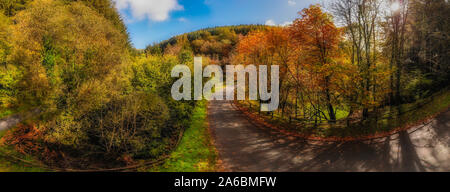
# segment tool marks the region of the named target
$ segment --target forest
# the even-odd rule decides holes
[[[445,97],[449,81],[448,48],[448,2],[442,1],[366,1],[338,0],[328,4],[329,13],[316,4],[299,12],[299,17],[290,26],[282,28],[272,28],[265,31],[253,31],[241,39],[231,60],[235,64],[278,64],[280,68],[280,107],[277,112],[268,114],[270,121],[309,134],[317,134],[325,136],[347,136],[385,131],[405,124],[406,116],[411,116],[411,111],[415,111],[426,103],[425,99],[436,95],[436,92],[444,92]],[[248,109],[253,112],[258,103],[244,102]],[[445,104],[439,109],[446,108]]]
[[[131,165],[141,160],[155,159],[172,151],[171,147],[182,131],[189,127],[194,109],[200,103],[195,101],[174,101],[170,95],[170,88],[176,79],[170,77],[171,68],[178,64],[183,64],[193,67],[193,56],[203,56],[204,64],[235,65],[280,65],[280,105],[278,110],[273,112],[262,112],[258,110],[260,104],[267,101],[236,101],[241,109],[257,115],[269,122],[294,132],[325,137],[361,136],[390,130],[421,119],[447,108],[450,103],[448,88],[449,81],[450,3],[445,0],[332,0],[328,5],[313,5],[298,12],[298,17],[289,26],[243,25],[207,28],[177,36],[162,42],[153,44],[142,50],[133,47],[123,20],[110,0],[0,0],[0,118],[16,114],[31,116],[14,128],[1,134],[0,143],[49,166],[74,169],[107,168]]]

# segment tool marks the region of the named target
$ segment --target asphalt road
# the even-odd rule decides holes
[[[6,130],[14,127],[23,120],[37,115],[42,111],[38,108],[37,108],[24,113],[20,113],[11,115],[4,118],[0,119],[0,131]]]
[[[13,127],[21,121],[22,119],[21,115],[17,114],[15,114],[2,119],[0,119],[0,131],[6,130]]]
[[[210,101],[208,108],[210,127],[214,137],[216,146],[225,171],[314,171],[438,171],[450,171],[450,151],[449,147],[450,139],[449,133],[450,127],[450,111],[441,114],[425,126],[418,126],[388,137],[369,141],[364,141],[337,143],[312,142],[291,137],[266,129],[255,127],[240,111],[236,111],[228,101]]]

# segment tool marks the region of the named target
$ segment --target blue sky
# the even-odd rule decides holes
[[[287,24],[297,17],[297,12],[311,4],[320,3],[320,0],[113,0],[122,16],[125,20],[133,45],[137,48],[145,48],[147,45],[164,40],[176,35],[208,27],[244,24],[259,24],[282,25]]]

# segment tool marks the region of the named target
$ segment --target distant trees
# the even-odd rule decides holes
[[[203,55],[223,64],[229,63],[229,57],[239,40],[240,36],[245,35],[252,31],[259,30],[264,30],[271,27],[260,25],[240,25],[238,26],[232,26],[209,28],[200,30],[177,36],[157,44],[147,46],[145,50],[146,53],[154,53],[155,50],[160,50],[163,52],[172,54],[183,49],[189,49],[196,55]]]

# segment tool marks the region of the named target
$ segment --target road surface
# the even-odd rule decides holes
[[[15,114],[2,119],[0,119],[0,131],[6,130],[13,127],[21,121],[22,119],[21,115],[17,114]]]
[[[210,101],[208,108],[210,127],[214,137],[216,146],[225,171],[291,171],[295,172],[302,171],[430,171],[450,171],[450,152],[449,145],[450,111],[441,114],[425,126],[418,126],[388,137],[369,141],[337,143],[312,142],[286,136],[268,129],[262,129],[255,126],[240,112],[233,108],[229,101]]]
[[[20,113],[11,115],[7,117],[0,119],[0,131],[3,131],[14,127],[23,120],[37,115],[42,111],[38,108],[37,108],[24,113]]]

